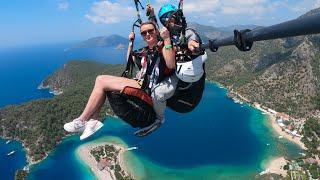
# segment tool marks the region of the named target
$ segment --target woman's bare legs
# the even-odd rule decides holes
[[[97,116],[106,99],[106,92],[109,91],[119,91],[123,90],[124,87],[128,86],[137,88],[141,88],[135,80],[122,77],[119,77],[107,75],[99,75],[96,79],[95,84],[89,99],[85,108],[83,112],[79,118],[84,121],[90,120],[89,119],[93,116]]]

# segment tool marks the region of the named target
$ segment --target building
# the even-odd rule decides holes
[[[285,129],[285,133],[286,132],[290,134],[292,132],[288,129]]]
[[[282,113],[277,113],[276,116],[286,121],[289,121],[290,120],[290,116],[288,114],[281,112]]]
[[[298,134],[297,131],[298,130],[295,130],[291,132],[292,135],[297,137],[301,137],[302,136]]]
[[[107,167],[111,166],[110,165],[110,163],[107,158],[103,158],[98,162],[98,166],[97,164],[99,170],[101,171]]]
[[[283,128],[286,126],[282,123],[279,123],[278,121],[278,125]]]
[[[259,103],[255,102],[254,101],[254,106],[257,108],[261,108],[261,105]]]
[[[317,164],[317,160],[313,158],[308,158],[303,161],[307,164]]]
[[[276,111],[269,108],[268,109],[267,111],[271,113],[276,115],[278,113]]]

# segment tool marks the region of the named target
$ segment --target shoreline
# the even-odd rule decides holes
[[[81,146],[77,148],[76,153],[79,158],[90,170],[96,178],[100,180],[111,179],[115,180],[114,174],[114,170],[108,169],[99,170],[98,165],[98,163],[90,152],[94,148],[106,145],[111,145],[120,150],[116,158],[120,165],[121,169],[123,169],[126,174],[131,176],[133,178],[132,174],[128,173],[128,171],[124,163],[124,158],[123,153],[127,151],[126,150],[127,148],[120,144],[113,142],[89,142],[89,143],[82,145]]]
[[[0,138],[9,140],[18,141],[20,143],[21,143],[23,151],[25,152],[26,162],[26,166],[29,168],[33,167],[32,166],[37,164],[41,162],[47,158],[55,149],[56,147],[55,148],[50,151],[46,152],[45,156],[38,160],[37,161],[33,160],[32,156],[28,155],[30,154],[30,149],[25,146],[25,142],[21,140],[16,138],[12,138],[4,136],[0,136]],[[73,135],[74,134],[69,134],[65,136],[55,145],[57,146],[61,143],[67,138]]]
[[[264,171],[259,174],[261,175],[271,173],[277,174],[283,176],[281,177],[285,177],[287,176],[287,172],[288,171],[284,170],[284,166],[286,165],[288,161],[284,158],[286,157],[280,156],[282,157],[276,157],[269,160],[266,164],[264,169],[265,169]]]
[[[294,136],[289,134],[282,130],[282,129],[276,122],[276,117],[273,115],[269,113],[268,115],[267,113],[268,118],[268,122],[274,131],[275,132],[280,136],[284,136],[282,137],[286,139],[286,140],[290,140],[289,141],[294,143],[300,147],[301,149],[306,150],[307,150],[307,149],[304,144],[301,140],[301,138],[297,137]]]
[[[276,117],[272,114],[268,112],[267,112],[263,109],[254,106],[249,102],[245,99],[240,98],[243,96],[241,96],[238,98],[245,102],[251,107],[257,109],[267,116],[268,120],[267,120],[273,130],[273,131],[282,136],[286,139],[291,142],[293,142],[303,149],[306,149],[304,145],[301,141],[300,138],[296,137],[292,138],[292,135],[290,135],[283,131],[280,126],[276,123]],[[19,141],[22,145],[26,153],[26,159],[27,163],[26,166],[31,167],[47,158],[50,153],[55,150],[56,146],[54,149],[46,153],[46,155],[41,159],[37,161],[33,161],[31,156],[29,156],[30,151],[29,149],[25,147],[24,142],[18,139],[14,138],[13,140]],[[123,152],[124,152],[126,148],[118,144],[111,142],[106,142],[104,143],[98,142],[96,143],[92,143],[98,146],[99,145],[109,144],[121,149],[121,151],[118,156],[117,159],[119,159],[120,165],[126,172],[128,172],[124,163],[123,156]],[[232,91],[227,87],[217,82],[211,81],[207,82],[212,83],[216,85],[220,88],[223,88],[230,92]],[[63,137],[61,141],[57,143],[56,147],[66,138],[70,136],[68,135],[64,137]],[[107,117],[108,116],[118,118],[114,115],[110,114],[106,112]],[[5,139],[10,139],[12,138],[2,137]],[[85,163],[86,164],[92,169],[92,168],[89,164]],[[79,153],[78,152],[78,148],[76,153],[81,154]],[[82,147],[81,145],[79,148]],[[82,157],[81,160],[83,160]]]
[[[276,116],[273,114],[259,107],[254,106],[248,99],[244,97],[240,94],[236,92],[228,88],[230,87],[225,86],[218,82],[212,81],[209,80],[210,83],[213,83],[217,85],[218,87],[226,89],[229,93],[231,92],[236,93],[237,97],[237,98],[241,99],[244,103],[246,103],[251,107],[263,112],[263,114],[267,115],[269,125],[270,125],[274,132],[281,136],[287,140],[294,143],[304,150],[308,150],[307,149],[304,144],[301,140],[301,138],[293,136],[289,134],[288,134],[284,131],[282,129],[276,122]]]
[[[227,90],[229,94],[231,92],[232,92],[236,94],[238,99],[246,103],[251,107],[256,109],[260,111],[265,115],[266,115],[268,125],[269,125],[273,132],[280,136],[277,137],[279,138],[281,137],[299,146],[299,147],[304,150],[308,150],[307,149],[305,145],[301,140],[301,137],[296,137],[287,133],[278,125],[276,121],[277,119],[275,115],[265,110],[260,107],[258,107],[251,103],[251,101],[246,98],[245,98],[240,94],[236,92],[233,91],[227,87],[218,82],[210,81],[208,82],[216,84],[219,88],[223,88]],[[287,164],[288,161],[284,158],[286,157],[280,156],[282,157],[277,157],[267,160],[267,163],[264,164],[263,171],[259,173],[261,175],[271,173],[277,174],[283,176],[281,177],[286,177],[287,175],[287,171],[283,169],[283,166]]]

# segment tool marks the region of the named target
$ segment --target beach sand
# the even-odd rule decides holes
[[[302,144],[301,138],[297,137],[295,137],[289,134],[282,130],[282,128],[278,125],[276,121],[276,117],[274,115],[268,114],[268,118],[270,123],[272,127],[275,131],[275,132],[281,136],[282,136],[288,140],[295,143],[295,144],[299,145],[302,149],[306,150],[306,148],[304,144],[303,142]]]
[[[112,143],[108,142],[104,142],[106,143],[94,143],[86,144],[81,146],[77,149],[77,153],[81,160],[82,160],[89,166],[91,170],[94,174],[97,179],[102,180],[114,180],[115,178],[113,175],[114,172],[109,171],[105,169],[102,171],[99,170],[95,158],[91,155],[90,151],[94,148],[99,146],[103,146],[106,145],[106,144],[115,146],[117,149],[121,149],[117,158],[119,160],[121,168],[125,170],[125,166],[124,166],[122,153],[125,152],[125,148],[117,144]]]
[[[270,173],[274,173],[279,175],[283,175],[281,176],[286,177],[287,173],[287,171],[282,168],[287,164],[287,159],[286,161],[284,157],[279,157],[277,158],[276,158],[272,160],[267,164],[266,171],[268,171]]]
[[[107,170],[100,171],[98,168],[97,163],[94,157],[90,154],[90,150],[95,147],[97,146],[95,145],[86,145],[84,146],[80,146],[82,147],[78,148],[77,152],[80,158],[89,166],[91,170],[94,174],[97,179],[102,180],[111,180],[113,179],[110,172],[106,171]]]

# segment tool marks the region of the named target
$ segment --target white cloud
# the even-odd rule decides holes
[[[221,13],[227,15],[235,15],[235,14],[239,15],[243,14],[244,15],[250,15],[254,14],[256,15],[260,15],[264,13],[271,12],[277,8],[278,4],[277,2],[272,2],[265,0],[249,0],[245,1],[241,0],[224,0],[221,7]]]
[[[288,3],[287,7],[292,11],[300,13],[304,13],[311,10],[312,9],[319,8],[320,6],[320,0],[303,0],[299,1],[300,2],[290,4]]]
[[[163,4],[169,3],[171,1],[167,0],[156,0],[156,3]]]
[[[134,16],[135,16],[135,12],[133,7],[128,6],[127,4],[117,3],[116,2],[112,3],[111,1],[105,0],[106,1],[95,2],[91,8],[90,12],[89,13],[85,15],[85,17],[94,23],[110,24],[114,23],[118,23],[122,21],[125,21]]]
[[[210,12],[214,11],[220,7],[221,5],[221,4],[220,0],[204,0],[200,2],[198,1],[188,1],[185,3],[183,8],[186,13],[195,13],[206,12]]]
[[[316,8],[319,8],[320,6],[320,0],[316,0],[314,6],[312,7]]]
[[[256,23],[265,25],[266,24],[277,23],[277,19],[285,20],[286,15],[291,18],[296,17],[316,7],[320,7],[320,0],[199,0],[197,1],[184,1],[184,11],[187,21],[198,21],[204,23],[212,24],[213,22],[223,24],[235,23],[239,24]],[[135,7],[133,1],[128,2],[128,0],[104,0],[93,3],[91,8],[85,16],[86,18],[95,23],[102,23],[106,24],[123,22],[127,23],[129,19],[133,21],[136,17]],[[161,6],[168,3],[178,5],[179,0],[152,0],[151,3],[155,10],[156,16]],[[145,11],[141,10],[142,19],[146,21]],[[145,1],[141,1],[143,6],[146,5]],[[275,18],[271,19],[270,15],[271,15]]]
[[[69,3],[66,1],[62,2],[61,1],[58,5],[58,9],[62,11],[65,11],[69,9]]]

